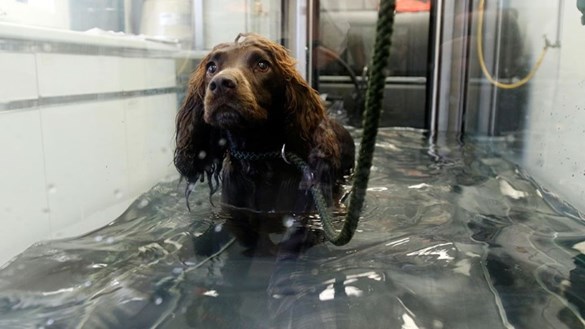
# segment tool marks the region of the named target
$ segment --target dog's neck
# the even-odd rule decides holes
[[[253,152],[257,153],[270,152],[279,150],[286,141],[283,132],[275,131],[275,129],[267,127],[258,127],[260,128],[243,131],[227,131],[226,135],[229,149],[244,152]]]
[[[280,153],[284,144],[287,151],[292,152],[306,159],[308,149],[307,142],[302,139],[297,130],[290,127],[292,123],[282,118],[271,118],[269,121],[262,125],[256,127],[244,129],[224,130],[227,142],[227,150],[255,154],[278,152]]]

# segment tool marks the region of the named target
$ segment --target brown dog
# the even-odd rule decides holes
[[[332,206],[340,193],[340,185],[353,168],[355,147],[352,137],[341,125],[329,118],[317,92],[310,87],[296,71],[295,62],[284,47],[256,34],[238,35],[234,43],[218,44],[201,62],[191,78],[187,97],[177,116],[175,164],[181,175],[190,183],[207,179],[213,194],[221,181],[223,206],[230,211],[230,217],[239,227],[255,230],[263,226],[268,217],[289,213],[300,214],[315,211],[309,187],[316,183]],[[309,176],[280,156],[283,149],[297,155],[307,163],[311,172]],[[254,245],[257,234],[240,236],[246,244]]]

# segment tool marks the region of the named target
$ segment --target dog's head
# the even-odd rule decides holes
[[[211,125],[229,130],[253,128],[282,115],[284,100],[285,71],[274,50],[280,48],[260,37],[248,37],[240,41],[241,35],[234,43],[217,45],[201,64],[205,71],[204,86],[204,121]]]
[[[301,145],[302,151],[335,161],[339,158],[339,148],[329,126],[327,115],[318,93],[310,87],[296,69],[296,62],[282,45],[255,34],[240,34],[233,43],[219,44],[202,60],[190,80],[188,93],[185,101],[177,116],[177,127],[175,163],[180,172],[191,181],[199,177],[202,170],[209,172],[210,165],[217,170],[218,159],[222,159],[226,148],[222,133],[237,131],[239,136],[246,136],[246,132],[263,129],[269,127],[274,131],[282,131],[288,145]]]

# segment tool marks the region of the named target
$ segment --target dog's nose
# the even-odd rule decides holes
[[[217,76],[213,78],[209,85],[210,92],[211,91],[215,93],[219,93],[224,92],[235,89],[237,86],[236,80],[232,77],[223,75],[219,76]]]

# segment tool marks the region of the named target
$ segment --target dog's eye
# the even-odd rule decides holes
[[[269,69],[269,62],[264,60],[260,60],[257,64],[257,69],[260,71],[265,71]]]
[[[214,73],[217,71],[217,65],[215,63],[211,62],[207,64],[206,69],[207,73],[213,74]]]

